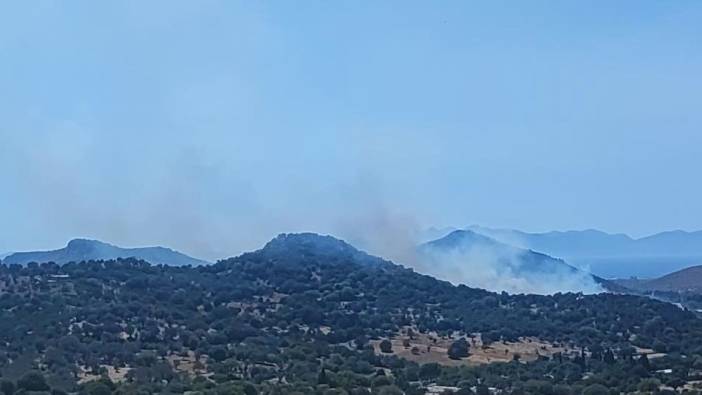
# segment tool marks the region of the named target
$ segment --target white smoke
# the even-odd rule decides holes
[[[364,202],[348,210],[343,218],[337,220],[332,232],[355,246],[372,254],[377,255],[442,280],[497,292],[544,294],[551,294],[562,292],[598,293],[603,291],[590,274],[580,270],[574,270],[565,265],[559,266],[555,265],[549,272],[526,266],[524,257],[529,251],[499,243],[487,245],[476,243],[446,250],[420,247],[426,235],[413,216],[391,209],[379,199]]]
[[[464,284],[471,287],[480,288],[496,292],[504,291],[510,293],[552,294],[560,292],[580,292],[588,294],[603,292],[602,288],[596,283],[591,275],[582,271],[571,270],[566,266],[554,268],[547,272],[527,267],[524,262],[526,251],[513,248],[496,248],[478,245],[473,247],[458,250],[442,251],[434,249],[424,249],[422,255],[423,259],[430,264],[424,264],[428,274],[455,284]]]

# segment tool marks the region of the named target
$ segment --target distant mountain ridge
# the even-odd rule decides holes
[[[585,253],[592,255],[613,255],[617,254],[628,255],[636,253],[667,255],[702,255],[702,231],[694,231],[690,232],[681,230],[666,231],[639,238],[634,238],[622,233],[613,234],[594,229],[562,231],[554,231],[539,233],[532,233],[511,229],[499,229],[473,225],[466,228],[500,240],[504,238],[512,238],[521,239],[525,245],[534,248],[546,250],[547,249],[554,253],[564,254]]]
[[[616,278],[636,276],[641,277],[657,277],[688,266],[702,263],[702,231],[689,232],[678,230],[663,232],[640,238],[633,238],[625,234],[612,234],[592,229],[577,231],[556,231],[540,233],[532,233],[511,229],[498,229],[472,225],[468,229],[506,243],[544,253],[561,258],[580,267],[589,267],[591,272],[607,278]]]
[[[160,264],[172,266],[201,265],[209,263],[168,248],[158,246],[154,247],[124,248],[96,240],[82,239],[72,239],[64,248],[48,251],[18,252],[9,255],[2,260],[2,264],[16,264],[25,265],[31,262],[41,263],[46,262],[54,262],[58,264],[94,260],[107,260],[121,258],[134,258],[141,259],[153,264]]]
[[[525,264],[514,268],[520,271],[530,271],[549,272],[558,269],[564,269],[575,272],[577,269],[567,264],[561,260],[553,258],[547,255],[524,249],[503,243],[484,235],[468,230],[456,230],[442,238],[426,243],[421,248],[425,251],[429,249],[434,250],[447,251],[468,252],[477,247],[493,249],[499,249],[502,255],[524,255]]]
[[[513,292],[520,287],[527,290],[548,287],[553,291],[582,291],[595,292],[603,290],[618,292],[625,291],[624,287],[576,268],[561,260],[545,254],[507,244],[471,230],[455,230],[442,238],[422,244],[419,248],[420,252],[429,259],[435,258],[435,265],[441,265],[450,260],[454,269],[466,270],[466,278],[481,278],[488,284],[480,284],[490,290],[489,282],[505,286],[514,286]],[[497,285],[494,289],[501,288]]]

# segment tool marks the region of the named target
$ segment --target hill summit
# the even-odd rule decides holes
[[[78,238],[69,241],[65,247],[60,249],[47,251],[20,252],[11,254],[2,260],[3,264],[16,264],[25,265],[31,262],[41,263],[46,262],[54,262],[61,265],[71,262],[77,262],[95,260],[108,260],[120,258],[137,258],[155,264],[160,264],[172,266],[200,265],[209,263],[208,262],[194,258],[174,250],[160,246],[135,248],[124,248],[96,240]]]
[[[596,293],[605,290],[619,292],[624,288],[572,266],[560,259],[528,249],[516,247],[470,230],[456,230],[441,238],[421,245],[419,249],[422,256],[429,263],[432,274],[471,286],[496,291],[504,290],[515,293],[523,292],[545,294],[570,291],[575,292]]]
[[[323,235],[308,232],[306,233],[284,233],[280,234],[267,243],[262,249],[243,255],[245,257],[254,254],[264,257],[265,259],[284,260],[288,262],[300,262],[312,257],[325,259],[331,261],[349,261],[360,264],[367,265],[372,265],[385,264],[390,262],[380,258],[369,254],[356,248],[344,241],[328,235]]]

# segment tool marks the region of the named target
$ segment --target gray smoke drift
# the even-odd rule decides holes
[[[527,262],[529,261],[528,252],[510,248],[496,248],[488,246],[474,246],[466,249],[446,251],[427,249],[422,250],[422,256],[429,264],[425,265],[429,274],[456,284],[462,284],[497,292],[505,291],[509,293],[553,294],[560,292],[580,292],[588,294],[603,292],[602,288],[596,283],[591,275],[583,271],[573,269],[567,266],[552,266],[547,269],[530,267]]]
[[[572,267],[559,260],[497,242],[480,236],[479,240],[469,243],[464,242],[450,248],[441,248],[422,243],[424,235],[411,216],[398,214],[379,205],[364,214],[357,212],[353,220],[342,221],[335,233],[372,254],[381,256],[412,268],[421,273],[430,275],[457,285],[461,284],[497,292],[547,294],[562,292],[580,292],[588,294],[603,292],[602,288],[589,273]]]
[[[422,235],[420,222],[414,216],[402,214],[395,198],[385,196],[381,180],[347,172],[344,179],[338,180],[338,169],[331,171],[320,166],[300,188],[296,177],[277,174],[290,169],[265,167],[264,145],[246,150],[227,147],[220,150],[213,145],[198,147],[185,140],[181,146],[176,138],[163,147],[158,136],[143,136],[135,146],[133,134],[125,142],[111,134],[98,134],[80,123],[66,122],[34,130],[34,145],[14,133],[3,133],[0,148],[0,171],[5,187],[0,195],[0,205],[15,208],[6,212],[5,223],[12,228],[0,242],[0,251],[41,250],[63,247],[70,238],[81,237],[94,238],[124,246],[162,245],[180,250],[194,257],[215,260],[258,248],[279,232],[311,231],[336,235],[370,252],[448,281],[498,291],[549,293],[559,291],[597,292],[597,288],[586,276],[570,273],[550,273],[531,278],[518,269],[520,260],[515,256],[506,259],[499,251],[484,250],[428,256],[416,252]]]

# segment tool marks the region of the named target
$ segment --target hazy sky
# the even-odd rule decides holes
[[[414,227],[479,224],[533,230],[592,228],[640,235],[673,228],[702,229],[702,1],[512,1],[508,2],[244,1],[138,1],[14,1],[0,4],[0,252],[59,247],[74,236],[94,237],[127,246],[164,244],[210,260],[253,248],[280,232],[307,230],[346,235],[393,226]]]

